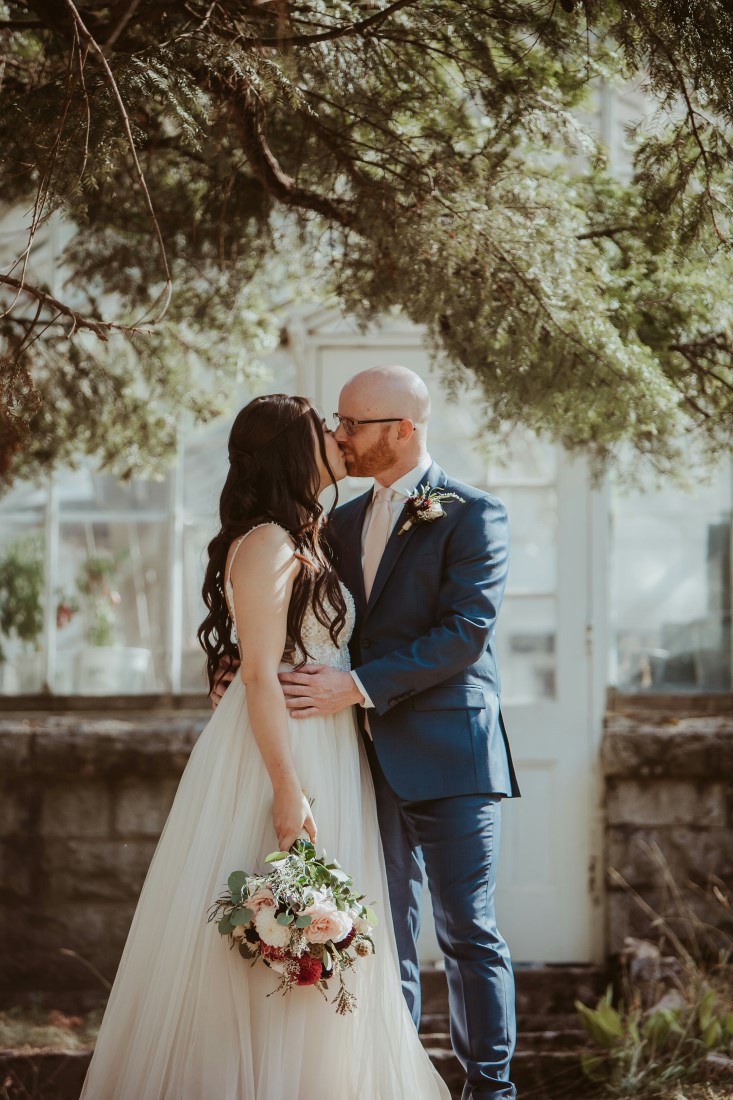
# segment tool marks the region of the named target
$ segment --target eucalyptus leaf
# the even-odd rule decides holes
[[[233,927],[250,924],[254,916],[253,911],[245,907],[237,910],[230,915],[230,921]]]
[[[227,881],[228,888],[231,894],[241,898],[241,893],[246,883],[247,877],[246,873],[242,871],[235,871],[230,874]]]
[[[283,926],[287,926],[293,923],[294,918],[292,913],[288,912],[279,914],[276,918],[277,923]]]

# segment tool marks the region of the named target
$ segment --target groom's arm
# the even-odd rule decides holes
[[[380,715],[404,700],[450,678],[478,660],[485,650],[500,608],[506,581],[508,558],[508,527],[505,506],[495,498],[481,497],[466,507],[468,511],[450,537],[438,599],[436,623],[430,630],[405,646],[356,668],[358,679]],[[288,702],[294,716],[307,717],[317,713],[331,713],[354,702],[354,682],[349,673],[317,666],[310,666],[297,673],[283,675]]]

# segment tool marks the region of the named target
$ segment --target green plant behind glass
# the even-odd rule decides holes
[[[86,629],[86,638],[91,646],[107,646],[114,643],[116,636],[116,622],[115,607],[120,601],[120,594],[113,585],[121,559],[121,555],[110,556],[97,555],[87,558],[78,571],[76,585],[81,597],[87,624]]]
[[[13,541],[4,548],[0,557],[0,639],[10,640],[15,639],[22,644],[36,650],[40,649],[39,640],[43,631],[43,602],[44,580],[43,539],[41,535],[30,535]],[[6,661],[6,654],[0,640],[0,662]]]

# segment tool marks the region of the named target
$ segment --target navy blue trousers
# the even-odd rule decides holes
[[[509,1075],[516,1037],[514,980],[508,948],[496,925],[494,898],[500,835],[500,797],[491,795],[467,795],[423,801],[404,801],[395,794],[383,775],[371,742],[367,742],[367,751],[373,775],[404,994],[415,1023],[419,1026],[421,1003],[417,939],[419,931],[423,876],[425,870],[433,907],[437,937],[444,956],[449,994],[451,1039],[454,1051],[467,1072],[462,1100],[484,1100],[517,1096]]]

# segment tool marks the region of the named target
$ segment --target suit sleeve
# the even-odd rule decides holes
[[[473,501],[450,537],[438,601],[437,624],[407,646],[359,666],[355,671],[380,715],[407,698],[442,682],[476,662],[484,652],[495,626],[505,587],[508,564],[508,526],[505,506],[497,498],[483,497]]]

